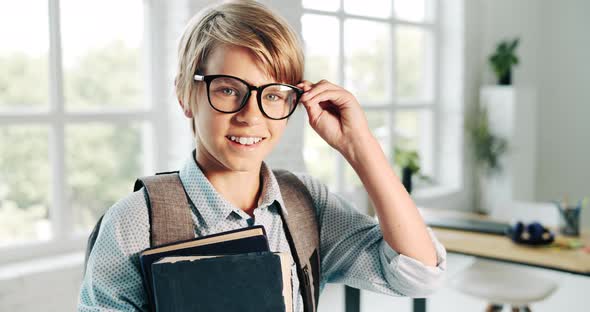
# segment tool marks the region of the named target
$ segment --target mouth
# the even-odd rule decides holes
[[[231,146],[238,148],[242,150],[250,150],[254,149],[262,144],[266,139],[266,137],[261,137],[247,138],[241,137],[241,138],[234,136],[229,135],[225,137],[229,142]]]

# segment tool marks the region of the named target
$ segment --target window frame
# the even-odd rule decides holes
[[[151,31],[160,14],[152,0],[142,0],[144,17],[143,64],[145,70],[144,99],[145,105],[137,108],[125,109],[106,109],[87,111],[66,111],[63,90],[63,73],[60,16],[60,0],[47,0],[48,10],[48,19],[49,47],[48,51],[49,83],[48,106],[47,110],[14,110],[0,111],[0,126],[19,125],[42,125],[48,127],[48,147],[49,165],[51,173],[50,198],[48,210],[52,236],[47,240],[33,240],[0,247],[0,264],[69,252],[79,252],[85,248],[90,231],[76,231],[72,218],[72,207],[66,200],[67,187],[65,161],[65,127],[71,124],[80,124],[90,122],[98,122],[110,125],[123,125],[133,121],[141,123],[142,152],[144,156],[142,174],[152,173],[155,168],[163,168],[167,167],[168,129],[167,107],[157,102],[162,93],[163,69],[152,65],[152,61],[165,52],[155,44],[163,34]],[[133,187],[130,182],[129,192]]]
[[[340,0],[340,8],[335,11],[326,11],[307,8],[302,5],[302,17],[309,13],[318,16],[334,17],[338,20],[339,30],[339,40],[337,68],[338,72],[338,85],[344,86],[346,78],[345,67],[344,41],[345,37],[344,30],[345,19],[352,19],[389,24],[391,35],[389,43],[391,48],[390,77],[391,84],[389,92],[390,98],[388,103],[372,103],[368,105],[361,103],[362,108],[367,112],[381,111],[387,113],[387,117],[389,129],[389,144],[393,147],[396,140],[394,119],[396,112],[401,111],[420,112],[427,111],[432,114],[432,125],[428,140],[433,143],[429,155],[432,160],[432,174],[431,178],[435,181],[434,185],[416,189],[416,191],[425,194],[432,192],[437,193],[444,187],[439,183],[440,174],[441,158],[435,156],[440,154],[440,138],[436,135],[441,127],[440,98],[441,77],[440,73],[442,54],[439,42],[441,35],[441,21],[440,2],[436,0],[428,0],[432,6],[430,21],[419,22],[403,20],[396,17],[394,4],[395,0],[391,0],[391,12],[390,17],[376,17],[353,14],[344,11],[344,0]],[[432,96],[430,100],[409,100],[396,98],[396,30],[397,26],[409,26],[424,30],[430,34],[429,43],[431,47],[426,51],[428,58],[432,63],[426,70],[431,74],[430,80],[423,81],[431,84]],[[354,190],[347,189],[346,175],[345,170],[348,165],[344,157],[335,150],[331,150],[332,157],[336,162],[334,175],[336,183],[333,187],[335,192],[346,194],[346,193]]]

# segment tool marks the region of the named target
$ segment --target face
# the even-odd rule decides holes
[[[196,102],[192,106],[196,132],[198,136],[197,149],[197,162],[204,168],[216,170],[247,171],[259,171],[262,161],[270,153],[281,137],[286,126],[287,120],[273,120],[266,118],[260,110],[256,99],[257,91],[253,91],[246,105],[238,112],[229,114],[218,112],[211,107],[208,101],[205,82],[197,82],[197,95]],[[223,45],[215,48],[209,56],[205,68],[205,75],[222,74],[238,77],[255,86],[276,82],[273,78],[267,76],[253,55],[247,49],[240,47]],[[231,136],[243,138],[263,138],[258,142],[253,144],[245,145],[230,140]]]

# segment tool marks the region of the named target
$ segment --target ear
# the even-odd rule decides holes
[[[178,98],[179,105],[180,105],[184,113],[187,118],[193,118],[193,114],[190,105],[185,105],[182,100],[181,98]]]

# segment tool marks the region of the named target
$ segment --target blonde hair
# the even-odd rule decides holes
[[[300,43],[294,32],[283,18],[263,5],[251,0],[242,1],[232,1],[205,8],[193,17],[188,23],[180,40],[178,48],[178,65],[175,80],[176,96],[186,105],[192,105],[192,92],[194,84],[193,77],[196,72],[203,74],[208,56],[215,47],[222,45],[233,45],[243,47],[251,51],[260,64],[267,75],[282,83],[297,84],[303,79],[303,54]],[[195,132],[193,123],[193,133]]]

